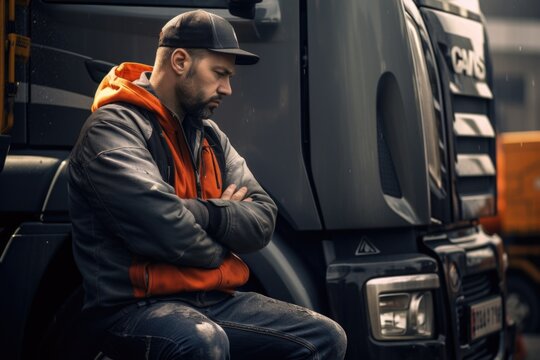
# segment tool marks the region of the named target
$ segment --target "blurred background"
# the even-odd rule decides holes
[[[498,141],[499,195],[498,201],[499,213],[497,217],[483,220],[485,228],[502,236],[506,245],[509,266],[508,275],[509,293],[508,302],[509,314],[518,324],[523,335],[522,340],[527,352],[526,359],[540,359],[540,175],[540,0],[480,0],[486,19],[493,60],[497,118]]]
[[[540,2],[536,0],[481,0],[481,5],[486,17],[495,73],[495,93],[497,97],[497,124],[499,132],[532,131],[540,130],[540,94],[539,90],[540,72]]]

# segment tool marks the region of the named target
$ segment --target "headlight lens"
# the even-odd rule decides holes
[[[433,301],[431,292],[416,293],[411,302],[411,328],[420,336],[431,337],[433,334]]]
[[[405,334],[407,329],[407,310],[409,306],[410,298],[410,294],[386,294],[379,296],[380,319],[381,333],[386,336],[399,335]]]
[[[402,340],[431,338],[434,334],[434,311],[432,289],[439,288],[439,280],[437,275],[433,274],[402,276],[372,279],[366,284],[369,309],[373,336],[379,340]]]

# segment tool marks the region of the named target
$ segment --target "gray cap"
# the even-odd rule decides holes
[[[257,63],[259,59],[258,55],[240,49],[236,35],[232,26],[228,21],[221,17],[203,10],[196,10],[180,14],[172,19],[162,28],[159,39],[159,46],[167,47],[186,48],[201,48],[216,52],[236,55],[236,64],[241,65],[249,65]]]

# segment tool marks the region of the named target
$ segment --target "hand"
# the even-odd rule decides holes
[[[246,196],[248,189],[244,186],[237,190],[237,185],[235,184],[230,184],[224,191],[221,196],[222,201],[223,200],[240,201],[245,201],[249,202],[253,201],[251,197],[243,198]]]

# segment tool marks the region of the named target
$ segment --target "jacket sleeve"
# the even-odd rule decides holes
[[[108,116],[102,114],[100,120],[89,126],[72,153],[70,161],[70,182],[83,192],[92,209],[109,229],[122,239],[128,249],[134,253],[155,260],[183,266],[189,266],[213,268],[219,266],[228,250],[224,246],[212,239],[196,221],[192,213],[188,211],[172,187],[163,180],[140,131],[134,126],[132,121],[113,114]]]
[[[245,161],[234,148],[225,134],[221,132],[214,122],[207,120],[219,136],[225,157],[226,167],[223,182],[225,188],[231,184],[235,184],[239,187],[245,186],[249,189],[246,197],[252,197],[252,202],[215,199],[208,200],[214,207],[219,208],[220,216],[219,226],[215,232],[215,238],[220,242],[236,253],[246,253],[258,250],[266,246],[270,240],[274,230],[277,213],[277,208],[274,202],[257,181],[249,169]]]

